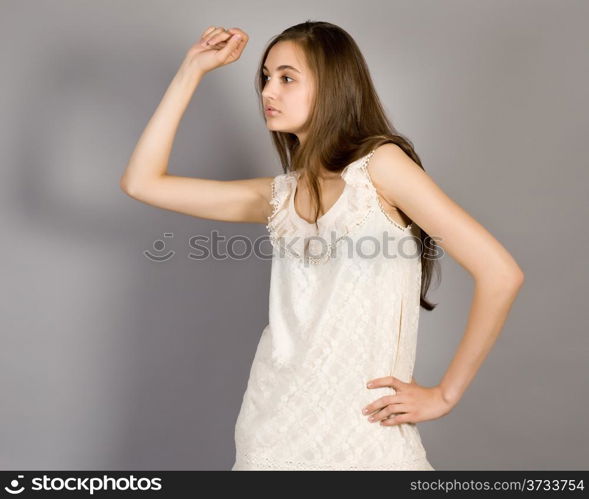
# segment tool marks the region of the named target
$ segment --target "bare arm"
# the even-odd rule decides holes
[[[173,176],[167,172],[172,147],[180,122],[195,91],[207,71],[203,68],[232,62],[239,57],[247,41],[247,35],[240,30],[232,28],[231,32],[210,32],[222,48],[202,48],[199,43],[191,48],[143,132],[133,152],[120,182],[121,189],[134,199],[162,208],[198,217],[224,221],[266,223],[271,210],[270,203],[272,177],[265,177],[226,181],[210,179]],[[233,39],[226,43],[227,39],[237,33],[242,35],[241,41]],[[220,57],[223,52],[225,58],[221,61]]]
[[[368,167],[369,173],[379,193],[391,204],[399,208],[413,220],[464,268],[471,274],[475,281],[475,290],[466,330],[455,355],[439,386],[445,400],[451,405],[456,405],[479,369],[499,335],[513,303],[524,281],[523,271],[503,246],[482,226],[439,188],[425,171],[409,158],[399,146],[389,143],[378,147]]]

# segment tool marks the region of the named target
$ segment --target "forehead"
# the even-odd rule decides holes
[[[265,69],[263,70],[274,71],[280,66],[291,66],[301,73],[305,73],[307,69],[303,52],[294,42],[288,41],[277,42],[270,50],[264,62]]]

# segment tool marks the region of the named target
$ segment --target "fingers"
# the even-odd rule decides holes
[[[235,36],[236,40],[244,42],[248,40],[247,34],[242,30],[238,28],[234,28],[226,29],[222,27],[218,27],[210,26],[203,34],[201,38],[201,45],[205,47],[210,47],[215,45],[230,38],[233,39],[233,35],[239,35],[239,37]]]
[[[231,62],[237,59],[239,55],[242,51],[244,42],[243,38],[241,34],[237,33],[237,34],[230,35],[231,37],[224,47],[219,51],[222,56],[227,57],[227,60]]]
[[[202,33],[201,38],[201,40],[207,35],[211,33],[212,31],[216,29],[216,27],[214,26],[210,26]]]
[[[226,40],[234,35],[239,34],[239,31],[225,30],[222,26],[211,31],[205,36],[203,38],[202,46],[213,46],[221,42]]]
[[[247,34],[242,30],[238,28],[230,28],[228,31],[232,34],[237,34],[241,35],[241,39],[245,41],[247,41],[249,38]]]
[[[405,398],[400,395],[388,395],[380,398],[369,404],[362,409],[362,414],[369,415],[386,407],[393,404],[397,405],[398,404],[406,402]]]
[[[413,419],[409,413],[405,413],[401,414],[398,414],[390,416],[379,423],[384,426],[392,426],[407,423],[412,423]]]
[[[368,417],[368,422],[371,423],[381,422],[381,424],[394,424],[405,421],[408,416],[408,412],[410,411],[410,407],[405,402],[397,402],[395,403],[389,403],[373,414]]]
[[[390,376],[369,380],[367,384],[367,388],[374,388],[379,387],[388,386],[392,387],[396,389],[400,388],[407,384],[397,378]]]
[[[219,35],[227,31],[222,27],[212,27],[212,30],[211,27],[206,30],[201,39],[201,45],[206,46],[210,46],[214,45],[213,40]]]
[[[383,423],[388,421],[389,418],[392,421],[396,421],[401,415],[406,416],[407,411],[409,410],[406,404],[400,403],[395,404],[391,404],[374,414],[368,418],[368,422],[373,423],[379,422]]]

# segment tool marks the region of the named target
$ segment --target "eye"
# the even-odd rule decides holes
[[[290,77],[285,75],[284,75],[280,78],[287,78],[293,81],[295,80]],[[267,81],[268,75],[263,74],[263,77],[264,81]],[[285,82],[288,83],[290,82]]]

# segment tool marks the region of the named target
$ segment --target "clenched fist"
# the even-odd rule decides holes
[[[211,26],[204,31],[199,41],[190,47],[186,55],[186,59],[188,64],[196,68],[204,74],[217,68],[234,62],[239,59],[249,39],[248,35],[242,30],[238,28],[232,28],[227,30],[222,27]]]

